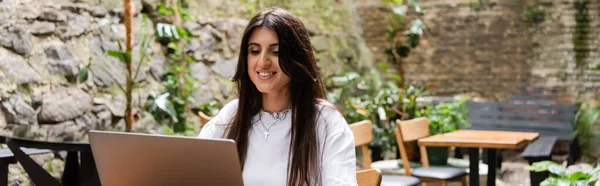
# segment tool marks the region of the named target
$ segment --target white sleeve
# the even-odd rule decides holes
[[[322,184],[328,186],[357,186],[356,173],[356,158],[353,134],[344,118],[339,112],[335,111],[335,114],[330,114],[326,120],[335,123],[330,125],[332,133],[326,135],[325,139],[326,139],[323,150],[322,169]]]
[[[235,99],[224,106],[215,117],[212,118],[201,130],[197,138],[224,138],[225,130],[232,120],[237,110],[238,106],[238,101],[239,100]]]
[[[199,134],[198,138],[218,138],[215,134],[215,125],[213,121],[214,121],[218,118],[213,118],[202,128]]]

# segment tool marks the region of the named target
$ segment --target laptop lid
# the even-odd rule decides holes
[[[146,186],[163,185],[202,185],[243,186],[242,174],[236,146],[233,140],[205,139],[186,137],[103,131],[92,130],[88,133],[92,150],[101,183],[105,186],[121,186],[142,185]]]

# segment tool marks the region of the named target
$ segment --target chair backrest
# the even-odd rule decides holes
[[[405,175],[409,176],[411,175],[410,164],[406,148],[403,142],[407,142],[417,140],[429,136],[429,120],[425,117],[413,118],[415,119],[400,121],[402,120],[396,120],[397,128],[396,126],[395,134],[401,158],[403,162],[403,166],[405,170]],[[429,165],[427,157],[427,153],[424,146],[419,146],[420,151],[421,155],[421,161],[424,167],[428,167]]]
[[[406,142],[420,139],[429,136],[429,122],[428,118],[424,117],[418,117],[420,118],[416,118],[409,120],[403,120],[405,121],[398,120],[396,121],[398,129],[400,129],[397,131],[401,132],[401,136],[400,140],[404,142]]]
[[[382,174],[380,170],[376,169],[369,169],[365,170],[357,171],[356,175],[358,186],[380,186],[382,178]]]
[[[511,103],[487,102],[478,102],[468,101],[467,106],[469,110],[468,122],[471,124],[470,129],[490,130],[518,131],[523,132],[537,132],[542,136],[555,136],[561,139],[570,139],[573,131],[572,122],[577,111],[577,106],[573,104],[569,105],[553,104],[543,101],[538,102],[529,100],[527,101],[511,101]]]
[[[368,120],[364,120],[362,121],[350,124],[349,126],[352,131],[354,135],[355,142],[355,146],[360,147],[362,152],[363,158],[363,165],[364,169],[370,169],[371,167],[371,156],[368,149],[368,144],[372,141],[373,137],[372,128],[372,122]]]
[[[200,129],[202,129],[205,124],[209,122],[212,118],[201,111],[198,112],[200,123]]]

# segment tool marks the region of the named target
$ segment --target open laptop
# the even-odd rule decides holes
[[[195,138],[131,133],[99,131],[92,130],[88,133],[93,154],[102,186],[124,186],[141,185],[145,186],[172,185],[243,186],[242,174],[236,146],[233,140],[202,139]]]

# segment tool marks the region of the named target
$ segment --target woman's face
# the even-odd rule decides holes
[[[276,32],[265,27],[259,27],[253,30],[249,40],[247,61],[248,65],[248,73],[251,80],[260,92],[264,94],[273,93],[285,93],[288,89],[290,81],[290,77],[285,74],[280,67],[278,55],[279,48],[279,44]]]

